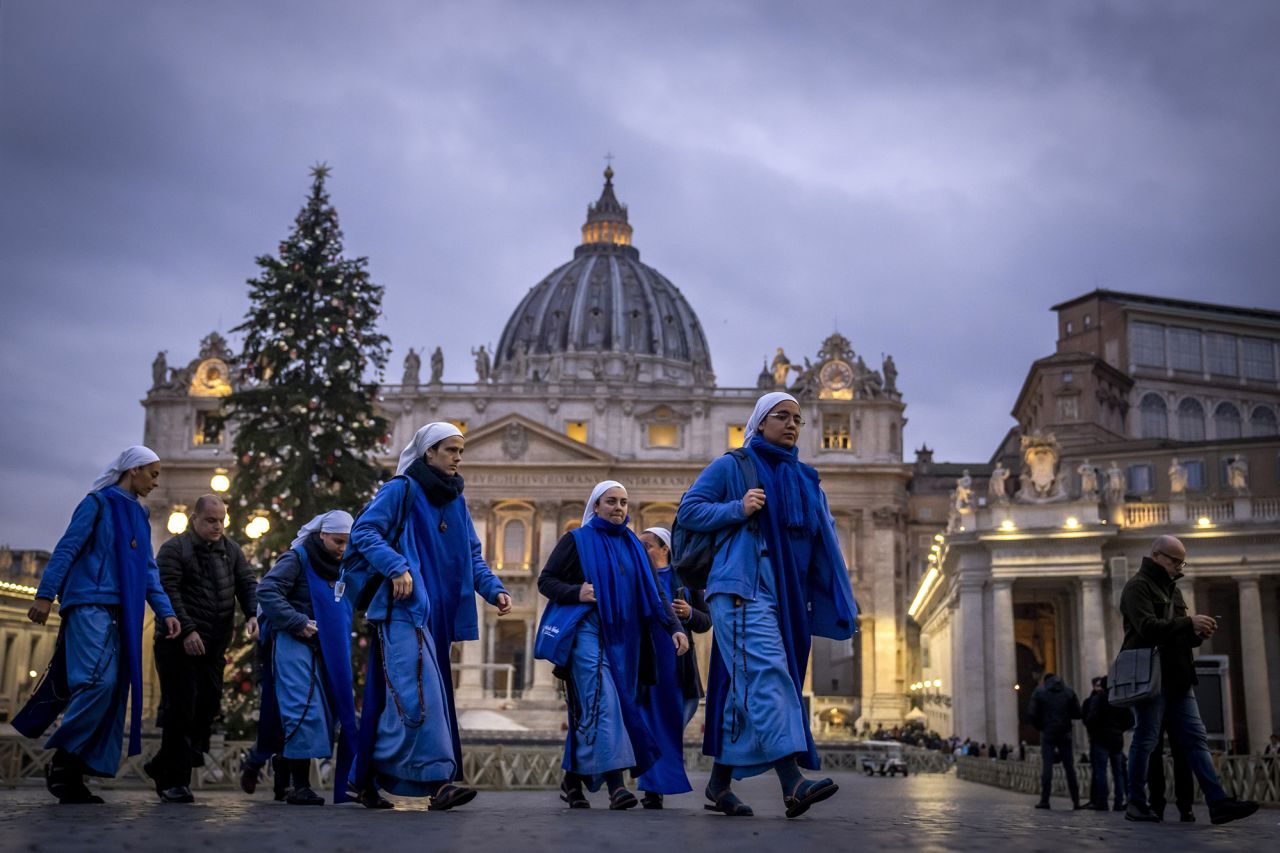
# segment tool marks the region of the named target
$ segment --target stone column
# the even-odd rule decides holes
[[[1087,576],[1080,579],[1081,588],[1080,603],[1080,658],[1082,669],[1081,682],[1077,689],[1084,691],[1088,682],[1094,677],[1106,674],[1108,666],[1103,607],[1103,599],[1100,576]]]
[[[1188,615],[1194,615],[1199,612],[1196,607],[1195,586],[1195,579],[1190,576],[1184,576],[1178,583],[1178,588],[1182,596],[1186,606]]]
[[[1016,641],[1015,637],[1011,579],[997,579],[992,583],[991,596],[992,611],[991,624],[994,637],[992,664],[994,671],[994,689],[993,700],[995,719],[995,734],[994,743],[1016,745],[1018,738],[1017,695],[1013,687],[1016,681]]]
[[[1266,643],[1258,576],[1238,578],[1241,642],[1246,718],[1250,751],[1256,754],[1267,741],[1272,730],[1271,702]]]
[[[989,742],[986,713],[985,678],[986,664],[984,653],[984,597],[982,580],[960,579],[953,660],[956,674],[953,692],[956,732],[962,739],[966,737]]]
[[[874,531],[871,538],[873,580],[870,607],[874,620],[873,631],[875,649],[874,668],[874,690],[871,695],[870,719],[875,723],[896,724],[902,721],[905,710],[903,689],[898,670],[898,645],[895,556],[894,541],[897,531],[897,511],[892,507],[881,507],[873,512]]]
[[[538,574],[553,550],[558,540],[559,528],[559,504],[555,502],[539,502],[536,507],[539,523],[538,556],[534,566],[534,576]],[[556,689],[552,663],[548,661],[535,659],[532,663],[532,684],[525,694],[530,700],[551,701],[556,699]],[[534,626],[534,641],[536,642],[536,632],[547,603],[546,599],[537,592],[535,586],[533,593],[536,603],[536,616]]]
[[[483,650],[486,637],[486,620],[483,610],[480,609],[478,622],[479,640],[462,642],[462,650],[461,663],[470,667],[461,670],[456,699],[459,704],[484,698],[483,670],[476,666],[484,662]],[[477,593],[476,604],[478,609],[485,607],[485,603]]]

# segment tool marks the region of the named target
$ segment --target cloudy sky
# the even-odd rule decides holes
[[[163,2],[2,0],[0,29],[0,543],[50,549],[95,472],[122,447],[140,441],[150,362],[160,348],[184,364],[210,329],[228,330],[242,318],[255,255],[275,249],[304,199],[310,163],[327,160],[350,254],[368,255],[375,280],[383,285],[395,370],[408,346],[445,348],[447,381],[472,379],[468,348],[493,341],[525,290],[573,254],[586,204],[598,195],[604,153],[614,152],[618,195],[629,207],[641,256],[681,287],[705,325],[721,385],[752,385],[762,358],[780,344],[797,360],[836,325],[872,363],[893,352],[909,407],[908,448],[927,442],[945,459],[986,459],[1011,422],[1008,412],[1030,361],[1054,349],[1053,303],[1101,287],[1280,309],[1280,167],[1280,4],[1272,2],[1027,2],[557,2]]]

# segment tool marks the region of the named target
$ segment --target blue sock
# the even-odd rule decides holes
[[[773,766],[778,776],[784,796],[790,796],[796,792],[798,786],[805,780],[794,756],[790,756],[774,762]]]

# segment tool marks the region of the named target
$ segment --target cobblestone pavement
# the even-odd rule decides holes
[[[403,801],[394,811],[370,812],[354,804],[306,808],[274,803],[267,788],[254,797],[228,792],[199,793],[196,805],[164,805],[139,788],[104,790],[107,806],[59,806],[39,787],[0,791],[0,851],[230,850],[309,851],[458,851],[611,851],[641,849],[654,853],[704,849],[771,849],[785,853],[887,850],[1144,850],[1170,845],[1193,850],[1280,850],[1280,810],[1263,810],[1248,820],[1223,827],[1210,826],[1205,808],[1197,807],[1197,824],[1134,824],[1115,813],[1034,810],[1032,797],[938,775],[882,779],[839,773],[840,793],[802,818],[786,821],[775,778],[760,777],[737,784],[736,791],[757,810],[755,819],[732,819],[703,811],[701,794],[669,797],[665,811],[610,813],[603,794],[594,795],[591,811],[568,811],[553,792],[482,792],[474,803],[448,813],[427,813],[423,801]],[[693,780],[699,792],[706,781],[704,776]]]

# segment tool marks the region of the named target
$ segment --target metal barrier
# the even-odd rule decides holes
[[[1236,755],[1232,756],[1214,756],[1214,763],[1228,796],[1256,801],[1270,805],[1280,805],[1280,757]],[[1040,792],[1041,762],[1029,755],[1027,761],[997,760],[960,756],[956,760],[958,778],[1038,796]],[[1055,766],[1053,774],[1052,795],[1062,797],[1068,796],[1064,770],[1060,764]],[[1088,765],[1077,765],[1081,798],[1087,799],[1091,773]],[[1168,802],[1175,801],[1172,760],[1165,756],[1165,773]],[[1198,802],[1204,801],[1197,785],[1196,796]]]

